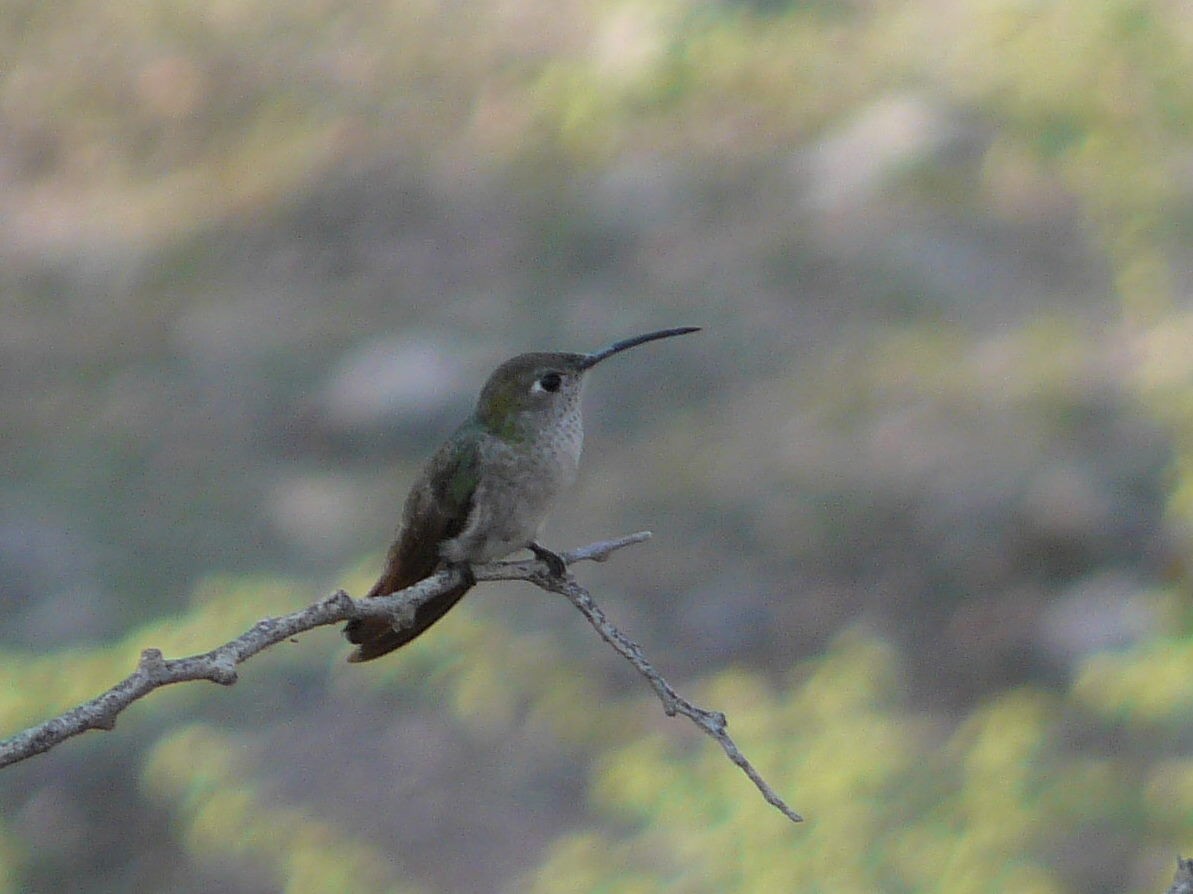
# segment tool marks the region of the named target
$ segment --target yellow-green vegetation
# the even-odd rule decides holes
[[[595,696],[548,644],[507,631],[485,633],[466,612],[450,621],[427,662],[440,670],[416,682],[425,693],[452,706],[466,734],[496,740],[512,734],[512,704],[533,702],[531,732],[588,755],[591,806],[608,824],[565,832],[547,846],[537,869],[526,874],[521,889],[541,894],[568,891],[700,892],[851,891],[1049,894],[1079,890],[1051,862],[1056,851],[1116,824],[1141,823],[1175,847],[1193,828],[1185,803],[1193,789],[1193,769],[1187,761],[1160,760],[1138,781],[1132,760],[1074,750],[1065,742],[1078,714],[1132,700],[1131,693],[1100,685],[1096,666],[1078,682],[1071,697],[1025,688],[993,697],[950,730],[908,708],[901,693],[904,681],[897,652],[871,636],[847,632],[818,658],[802,662],[776,683],[744,671],[723,671],[696,689],[697,700],[728,709],[735,737],[768,778],[806,814],[806,824],[792,827],[772,810],[714,745],[676,720],[645,734],[640,729],[658,709],[652,698],[639,694],[613,701]],[[276,798],[257,778],[271,760],[259,737],[198,723],[167,730],[143,758],[144,791],[177,817],[180,840],[194,860],[222,870],[244,864],[266,873],[285,892],[423,890],[409,882],[411,855],[382,852],[320,815],[317,805]],[[246,616],[276,608],[281,586],[220,581],[184,626],[198,631],[210,610],[232,610],[234,595]],[[1150,646],[1122,655],[1110,680],[1162,676]],[[368,681],[391,686],[427,670],[421,661]],[[577,737],[576,719],[616,732]],[[547,687],[536,693],[534,682],[576,679],[581,688]],[[508,658],[534,652],[535,667],[510,668]],[[13,891],[20,859],[2,859]],[[1164,719],[1136,714],[1110,718],[1112,724]]]
[[[276,883],[275,889],[291,894],[317,894],[328,891],[374,891],[389,894],[416,894],[420,889],[401,880],[404,875],[399,857],[353,841],[310,809],[277,807],[255,783],[240,758],[246,744],[212,727],[196,725],[181,728],[164,737],[147,755],[143,782],[151,795],[171,801],[179,813],[181,832],[187,848],[200,860],[209,860],[218,865],[246,861],[265,867]]]
[[[562,837],[526,885],[537,894],[568,891],[574,879],[591,891],[766,892],[780,890],[823,892],[1062,892],[1076,890],[1050,864],[1055,849],[1121,812],[1131,798],[1112,761],[1063,753],[1064,700],[1031,689],[1008,693],[977,709],[945,737],[900,704],[898,660],[891,650],[873,639],[849,633],[821,658],[798,667],[780,690],[746,674],[721,674],[703,692],[718,704],[733,705],[732,721],[743,745],[807,816],[807,826],[791,828],[778,821],[711,749],[683,747],[655,736],[609,752],[592,781],[594,803],[626,825],[624,833],[578,832]]]
[[[526,891],[767,892],[778,890],[1050,894],[1080,890],[1052,860],[1057,852],[1117,824],[1124,830],[1140,825],[1177,849],[1193,828],[1186,804],[1193,785],[1190,762],[1170,759],[1141,767],[1130,757],[1073,748],[1067,737],[1081,725],[1125,726],[1144,736],[1157,722],[1180,725],[1193,692],[1186,651],[1160,641],[1090,663],[1068,696],[1025,687],[994,696],[950,728],[906,706],[899,653],[871,635],[846,632],[819,657],[799,663],[777,682],[747,671],[721,671],[691,693],[699,702],[728,710],[734,735],[766,776],[808,819],[798,827],[783,820],[710,742],[679,721],[654,722],[660,711],[652,696],[636,693],[612,700],[549,641],[478,621],[466,605],[410,661],[379,664],[375,675],[349,681],[338,661],[326,686],[413,689],[454,716],[460,735],[496,742],[520,732],[581,755],[590,770],[589,796],[600,825],[561,833],[522,882]],[[412,890],[406,868],[414,856],[383,852],[321,816],[317,805],[273,796],[258,776],[269,768],[271,758],[260,737],[199,723],[166,730],[143,758],[144,791],[178,818],[178,839],[195,861],[222,870],[244,864],[265,872],[286,892]],[[264,613],[282,611],[294,598],[289,587],[266,582],[221,580],[205,586],[192,614],[136,633],[176,654],[195,650],[195,638],[230,636]],[[257,661],[248,672],[279,682],[298,665],[326,667],[326,649],[310,642]],[[88,673],[87,695],[105,675],[126,666],[114,655],[62,657],[71,681]],[[9,724],[38,706],[8,707]],[[66,682],[46,677],[41,684],[66,692]],[[152,711],[161,694],[133,711]],[[14,661],[11,678],[29,674]],[[115,735],[135,734],[125,721]],[[175,691],[203,692],[199,683]]]
[[[1081,669],[1075,684],[1075,696],[1088,708],[1109,719],[1142,725],[1146,728],[1183,727],[1193,707],[1193,646],[1187,638],[1161,637],[1132,652],[1099,655],[1089,659]]]

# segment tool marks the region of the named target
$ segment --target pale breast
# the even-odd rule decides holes
[[[480,445],[480,475],[468,522],[459,536],[443,545],[442,554],[451,561],[486,562],[502,557],[533,540],[558,495],[575,481],[583,438],[581,422],[577,414],[525,441],[512,443],[496,437],[485,438]]]

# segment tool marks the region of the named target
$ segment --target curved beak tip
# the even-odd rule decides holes
[[[588,369],[610,356],[633,347],[655,340],[701,331],[701,327],[687,326],[660,330],[621,340],[588,355],[583,362],[582,369]]]

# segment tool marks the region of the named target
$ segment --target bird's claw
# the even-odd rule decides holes
[[[449,563],[449,567],[458,572],[463,579],[465,586],[470,589],[477,584],[477,579],[475,573],[471,564],[465,561]]]
[[[546,565],[551,576],[563,579],[566,575],[566,564],[561,556],[537,543],[532,541],[528,546],[535,556]]]

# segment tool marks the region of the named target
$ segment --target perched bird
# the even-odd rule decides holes
[[[583,439],[580,399],[585,373],[607,357],[647,342],[698,331],[698,327],[682,327],[652,332],[617,342],[593,353],[527,353],[506,361],[491,374],[471,415],[428,461],[406,500],[399,533],[390,549],[384,571],[367,596],[384,596],[406,588],[449,565],[467,566],[493,561],[523,547],[532,551],[558,575],[565,571],[561,558],[535,541],[554,498],[575,480]],[[354,619],[344,628],[347,639],[358,647],[347,657],[350,662],[370,661],[415,639],[445,614],[471,588],[469,581],[419,606],[411,624],[395,629],[386,619]]]

